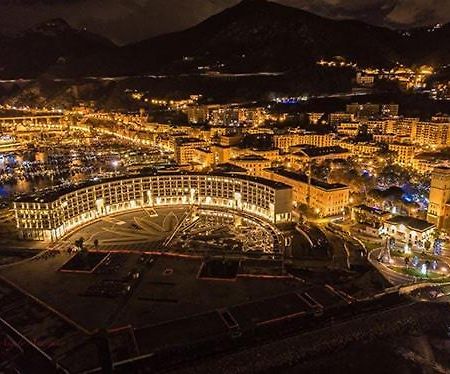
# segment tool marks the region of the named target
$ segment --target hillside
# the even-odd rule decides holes
[[[90,55],[96,52],[103,51],[101,52],[110,51],[116,47],[107,39],[85,31],[81,31],[71,28],[64,20],[58,19],[53,19],[29,29],[19,35],[13,36],[0,36],[0,77],[4,79],[15,78],[34,78],[45,72],[50,68],[56,65],[61,65],[70,64],[83,56]]]
[[[306,65],[313,65],[319,59],[340,56],[363,65],[391,65],[401,59],[397,46],[402,43],[403,37],[397,32],[388,29],[372,26],[356,21],[337,21],[326,19],[298,9],[284,6],[263,0],[245,0],[236,6],[226,10],[185,31],[164,35],[120,48],[109,53],[101,54],[89,58],[72,67],[72,72],[80,75],[91,74],[130,75],[150,73],[199,73],[198,67],[207,66],[214,70],[238,72],[271,71],[283,71],[300,68]]]

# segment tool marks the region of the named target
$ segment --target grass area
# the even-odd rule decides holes
[[[445,277],[440,273],[432,272],[432,271],[427,273],[427,275],[422,274],[419,270],[413,267],[406,268],[404,267],[393,266],[389,266],[390,269],[400,273],[418,278],[426,280],[439,280],[446,279],[449,277]]]
[[[380,247],[381,245],[380,243],[376,242],[372,242],[365,240],[361,240],[366,248],[368,252],[369,252]]]
[[[428,253],[414,252],[407,254],[406,255],[403,251],[397,250],[391,250],[391,253],[390,251],[392,257],[403,257],[401,258],[407,257],[411,257],[409,258],[416,256],[421,260],[427,260],[431,261],[435,260],[439,261],[440,257]]]

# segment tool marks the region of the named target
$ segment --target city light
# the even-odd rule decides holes
[[[107,1],[97,2],[0,2],[0,108],[0,371],[9,373],[180,372],[229,373],[312,372],[395,372],[450,372],[450,303],[450,96],[449,13],[443,2],[371,1],[230,0],[210,1]]]

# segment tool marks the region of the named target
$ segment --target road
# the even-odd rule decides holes
[[[403,285],[414,283],[416,282],[416,278],[408,275],[399,273],[392,270],[377,260],[381,250],[381,248],[379,248],[371,251],[368,255],[368,259],[371,264],[379,271],[386,280],[394,286],[398,286]]]
[[[320,229],[326,236],[332,251],[332,259],[334,267],[349,269],[353,266],[360,266],[366,264],[365,255],[365,250],[362,246],[346,233],[333,228],[328,225],[320,224]]]

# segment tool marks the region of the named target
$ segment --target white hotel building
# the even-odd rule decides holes
[[[20,237],[24,239],[53,241],[60,238],[73,229],[100,217],[128,210],[145,207],[185,205],[196,205],[201,207],[222,208],[235,210],[254,215],[275,224],[291,221],[292,188],[285,184],[260,178],[243,175],[223,174],[162,174],[138,176],[131,178],[116,178],[94,184],[85,183],[81,185],[18,198],[14,203],[15,216]]]

